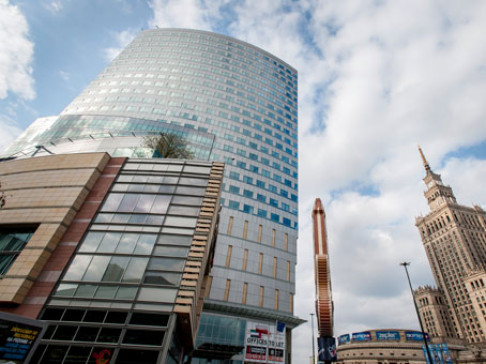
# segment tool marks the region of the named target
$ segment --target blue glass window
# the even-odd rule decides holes
[[[270,217],[272,221],[277,222],[279,222],[279,215],[277,214],[271,213],[271,217]]]
[[[239,173],[233,172],[235,171],[230,171],[229,175],[230,179],[239,180]]]
[[[281,204],[281,208],[285,211],[290,211],[290,206],[286,203],[282,202]]]
[[[236,186],[230,185],[229,188],[229,192],[235,194],[239,194],[240,192],[240,188]]]
[[[250,190],[244,189],[243,194],[245,197],[249,198],[253,198],[253,196],[254,192]]]
[[[288,198],[288,192],[285,190],[281,189],[280,191],[280,195]]]
[[[253,178],[248,176],[243,176],[243,182],[248,183],[246,184],[251,184],[252,186],[253,182]]]
[[[278,207],[278,201],[272,198],[270,198],[269,203],[270,205],[274,207]]]
[[[297,196],[293,194],[291,196],[291,200],[297,202],[298,200]]]
[[[277,187],[271,184],[268,185],[268,190],[272,192],[277,193]]]
[[[249,153],[249,158],[252,160],[258,160],[258,155],[253,153]]]
[[[291,227],[291,220],[287,218],[284,217],[283,220],[283,225],[290,227]]]
[[[257,200],[261,202],[266,203],[266,196],[265,196],[261,194],[257,194]]]
[[[258,173],[259,168],[257,166],[251,165],[250,166],[250,171],[256,173]]]
[[[229,201],[228,207],[231,209],[238,210],[239,210],[239,207],[240,203],[236,201],[230,200]]]
[[[243,211],[246,213],[253,214],[253,210],[254,210],[253,206],[247,205],[245,204],[243,207]]]
[[[261,188],[265,188],[265,182],[264,182],[260,180],[256,180],[256,185]]]
[[[256,214],[260,217],[262,217],[266,218],[267,216],[267,211],[262,209],[258,209],[258,213]]]

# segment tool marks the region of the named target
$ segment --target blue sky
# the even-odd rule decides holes
[[[460,203],[486,205],[486,192],[483,184],[486,179],[486,42],[486,1],[406,0],[321,1],[316,0],[84,0],[0,0],[0,150],[38,117],[58,114],[142,28],[181,27],[217,31],[254,44],[278,56],[299,70],[300,235],[297,279],[296,314],[307,320],[313,309],[313,273],[310,211],[316,196],[322,199],[326,210],[335,308],[335,335],[376,328],[418,328],[401,261],[411,261],[410,274],[414,285],[432,284],[433,280],[414,221],[415,217],[429,212],[423,194],[424,171],[416,146],[421,145],[434,171],[441,174],[445,183],[451,185]],[[294,358],[307,358],[310,354],[310,323],[294,331]]]

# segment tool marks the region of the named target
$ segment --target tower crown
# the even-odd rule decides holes
[[[427,189],[424,193],[431,211],[436,209],[444,203],[456,203],[456,199],[454,195],[451,187],[443,184],[440,174],[437,174],[433,172],[422,150],[419,145],[418,149],[423,162],[426,173],[426,175],[423,180],[427,187]]]

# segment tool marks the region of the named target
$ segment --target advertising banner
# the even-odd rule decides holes
[[[283,364],[285,361],[285,334],[277,331],[276,325],[261,324],[257,322],[247,321],[245,340],[245,346],[244,357],[246,361],[257,363],[268,363]]]
[[[390,340],[394,340],[399,341],[400,339],[400,333],[397,331],[376,331],[376,336],[377,340],[384,341]]]
[[[371,333],[367,331],[367,332],[352,333],[352,341],[370,341],[371,339]]]
[[[440,346],[439,344],[433,344],[435,345],[430,345],[431,347],[431,351],[434,351],[435,349],[435,358],[437,364],[444,364],[444,362]]]
[[[318,358],[319,362],[330,361],[337,361],[336,341],[334,337],[319,337],[318,340]]]
[[[39,321],[8,314],[0,313],[0,363],[22,364],[22,363],[26,362],[27,357],[45,326],[45,324]]]
[[[423,341],[423,335],[421,332],[413,331],[409,331],[405,332],[406,341]],[[429,341],[429,337],[427,333],[425,333],[426,340]]]
[[[447,343],[442,343],[440,345],[443,355],[444,360],[446,364],[453,364],[453,362]]]
[[[339,345],[344,344],[350,342],[350,336],[349,334],[345,334],[343,335],[342,335],[338,337],[338,341]]]

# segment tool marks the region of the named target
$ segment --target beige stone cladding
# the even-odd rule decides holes
[[[203,200],[201,210],[199,214],[190,250],[184,271],[183,278],[177,296],[174,312],[178,314],[178,330],[182,333],[186,344],[190,347],[194,347],[196,339],[196,335],[203,304],[203,300],[206,295],[207,283],[207,279],[209,274],[217,231],[217,227],[219,212],[220,196],[224,170],[224,163],[213,162],[209,178],[209,182]]]
[[[5,197],[5,203],[0,210],[0,229],[25,226],[36,227],[35,232],[31,238],[0,282],[0,303],[21,304],[24,300],[34,282],[39,276],[45,264],[79,209],[111,157],[105,153],[79,153],[81,154],[56,155],[5,161],[0,163],[0,175],[1,191]]]

